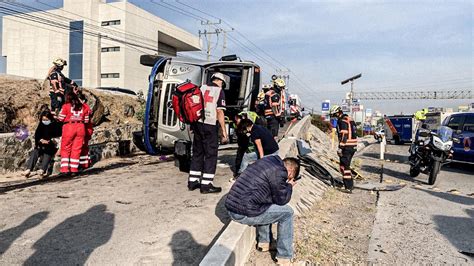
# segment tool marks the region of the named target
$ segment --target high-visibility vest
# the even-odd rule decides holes
[[[352,120],[348,115],[345,115],[339,119],[338,124],[337,130],[339,134],[339,146],[348,147],[352,147],[357,146],[357,139],[356,128],[355,124]]]

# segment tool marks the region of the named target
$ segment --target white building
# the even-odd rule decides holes
[[[139,58],[143,53],[175,56],[177,52],[201,50],[199,38],[168,22],[126,1],[108,3],[104,0],[64,0],[63,8],[22,14],[18,16],[3,16],[2,56],[6,56],[6,74],[16,75],[41,79],[45,78],[54,58],[61,57],[67,60],[68,64],[63,73],[84,87],[118,87],[132,90],[136,92],[140,90],[145,91],[148,83],[147,79],[151,68],[140,65]]]

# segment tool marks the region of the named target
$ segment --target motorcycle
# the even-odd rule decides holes
[[[442,165],[449,163],[448,158],[452,158],[453,150],[452,152],[453,141],[455,142],[459,140],[452,138],[453,130],[447,126],[442,126],[435,132],[427,130],[420,130],[416,139],[410,147],[410,154],[409,158],[410,166],[410,177],[416,177],[422,172],[429,175],[428,184],[433,186],[436,182],[437,176]]]

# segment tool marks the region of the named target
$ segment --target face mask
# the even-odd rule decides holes
[[[41,122],[45,125],[50,125],[51,123],[51,121],[47,120],[49,121],[43,121]]]

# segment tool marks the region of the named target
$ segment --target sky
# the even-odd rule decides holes
[[[242,59],[256,61],[263,69],[265,82],[276,69],[291,69],[289,85],[290,92],[299,94],[305,106],[320,110],[321,101],[328,99],[338,104],[349,90],[351,85],[341,86],[340,81],[359,73],[363,76],[354,83],[355,91],[378,91],[472,89],[474,72],[473,41],[473,1],[426,1],[422,0],[378,1],[327,0],[323,1],[293,0],[262,0],[258,1],[244,0],[166,0],[167,5],[159,1],[129,0],[134,4],[194,34],[206,28],[196,16],[215,21],[215,17],[223,19],[222,28],[229,31],[231,25],[236,31],[228,33],[251,49],[252,53],[228,39],[227,54],[236,52]],[[391,114],[403,112],[408,113],[430,106],[454,107],[474,101],[470,100],[445,100],[361,101],[365,107]],[[212,54],[222,56],[222,37],[217,41],[214,36]],[[195,14],[195,18],[168,9],[169,4]],[[192,6],[212,16],[191,9],[178,2]],[[243,39],[239,33],[243,35],[259,48]],[[22,2],[35,4],[34,0]]]

